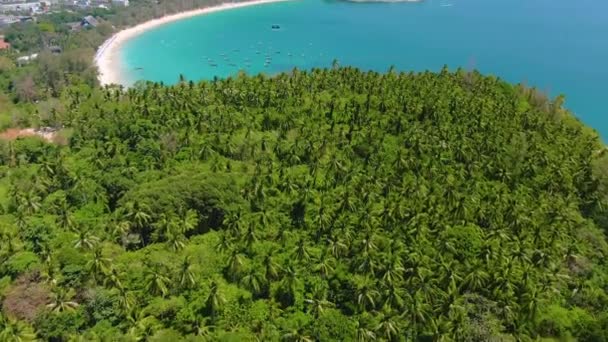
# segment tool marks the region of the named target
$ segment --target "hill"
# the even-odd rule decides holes
[[[62,98],[64,109],[52,115],[73,132],[66,147],[30,137],[3,143],[1,151],[0,292],[2,303],[0,341],[15,338],[65,341],[79,337],[85,340],[176,340],[399,341],[407,340],[504,341],[547,339],[608,340],[607,266],[605,150],[595,134],[562,109],[563,97],[551,100],[534,90],[473,72],[378,73],[340,67],[332,70],[295,71],[272,78],[246,76],[200,83],[183,81],[172,87],[143,82],[132,89],[69,87]]]

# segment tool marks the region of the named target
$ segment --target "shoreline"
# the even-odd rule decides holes
[[[121,78],[120,62],[118,54],[121,47],[124,43],[148,30],[176,21],[188,18],[211,13],[244,7],[258,5],[287,1],[289,0],[253,0],[236,3],[227,3],[215,6],[201,8],[164,16],[160,18],[150,20],[132,27],[121,30],[105,41],[97,50],[94,59],[94,63],[97,67],[99,72],[98,79],[102,86],[113,84],[124,84],[124,78]]]

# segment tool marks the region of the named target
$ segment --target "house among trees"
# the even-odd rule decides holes
[[[17,58],[17,63],[20,67],[21,66],[28,63],[33,60],[34,60],[38,57],[38,53],[34,53],[34,54],[23,56]]]
[[[60,54],[62,52],[62,48],[60,46],[54,45],[53,46],[49,46],[48,49],[52,54]]]
[[[85,27],[96,27],[99,25],[99,21],[95,18],[93,16],[89,15],[89,16],[84,17],[82,21],[82,26]]]
[[[10,43],[9,43],[4,40],[4,36],[0,35],[0,50],[6,50],[10,49],[11,46]]]
[[[82,27],[82,21],[77,21],[79,22],[74,22],[66,23],[66,24],[70,30],[71,31],[79,31]]]

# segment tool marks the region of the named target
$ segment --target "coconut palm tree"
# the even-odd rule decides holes
[[[98,244],[100,240],[97,236],[93,235],[93,233],[83,225],[79,225],[77,231],[76,229],[77,237],[74,243],[74,247],[79,249],[86,250],[90,250],[94,248]]]
[[[209,294],[206,300],[206,307],[209,312],[214,319],[216,319],[218,314],[221,312],[226,301],[226,300],[220,291],[217,282],[213,281],[211,284]]]
[[[104,275],[108,273],[111,267],[111,259],[103,256],[102,248],[96,246],[91,256],[91,259],[87,263],[86,268],[88,269],[89,273],[93,278],[94,281],[97,281],[99,277]]]
[[[167,276],[161,265],[152,265],[146,267],[145,272],[145,288],[147,292],[153,295],[159,295],[163,297],[167,295],[169,291],[168,287],[171,282]]]
[[[313,292],[312,298],[305,299],[305,303],[308,304],[308,312],[313,314],[314,317],[318,317],[323,314],[326,309],[334,307],[336,305],[331,302],[327,300],[327,293],[320,288],[316,288]]]
[[[281,338],[282,341],[297,342],[312,342],[315,340],[314,339],[307,335],[304,329],[300,328],[301,329],[295,329],[288,332],[282,335]]]
[[[196,283],[196,278],[193,269],[192,259],[191,256],[186,256],[181,263],[179,268],[178,279],[179,284],[181,288],[185,289],[192,288]]]
[[[259,295],[262,292],[265,281],[262,275],[255,268],[251,268],[240,280],[241,285],[250,291],[255,295]]]
[[[0,315],[0,340],[4,341],[25,342],[36,341],[36,335],[31,327],[25,323],[14,319],[6,318]]]
[[[77,308],[79,305],[77,302],[72,300],[75,294],[73,290],[61,287],[55,286],[51,293],[51,302],[46,306],[50,309],[55,312],[71,311]]]

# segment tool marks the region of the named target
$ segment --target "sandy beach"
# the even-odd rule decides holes
[[[94,60],[99,70],[99,74],[98,79],[102,85],[116,84],[120,84],[125,80],[120,73],[118,50],[119,52],[121,45],[130,39],[150,29],[175,21],[191,17],[215,12],[243,7],[283,1],[288,0],[256,0],[237,3],[230,3],[183,12],[148,21],[133,27],[118,32],[102,44],[97,51]]]

